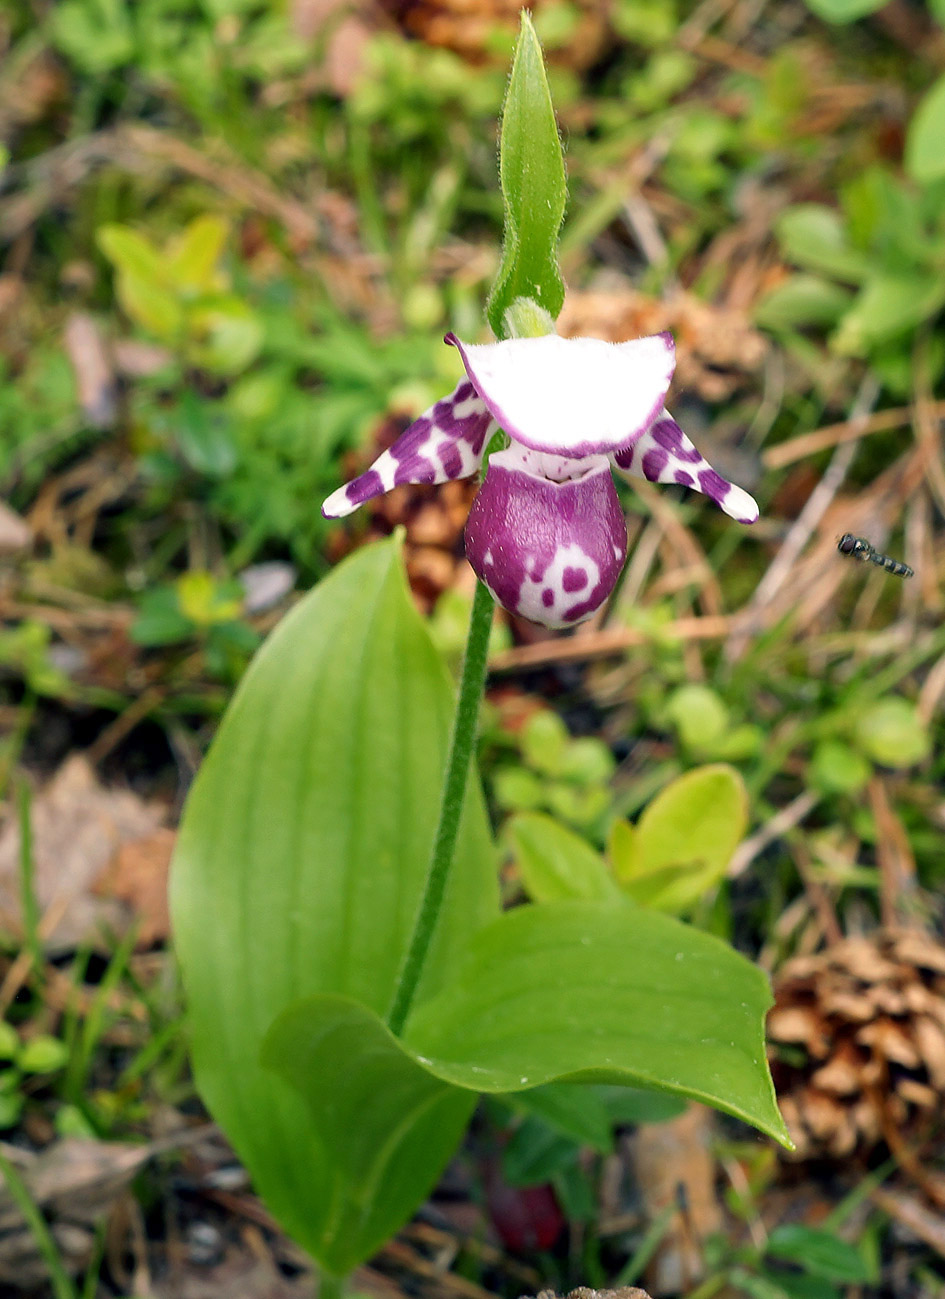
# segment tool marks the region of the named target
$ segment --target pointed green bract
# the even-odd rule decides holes
[[[453,707],[453,689],[405,586],[397,544],[363,548],[332,572],[279,626],[256,657],[232,702],[188,800],[173,867],[171,897],[175,937],[190,1011],[195,1075],[201,1094],[249,1169],[257,1188],[288,1232],[325,1264],[338,1181],[306,1105],[295,1089],[260,1063],[260,1048],[273,1019],[302,997],[326,992],[353,998],[382,1017],[387,1014],[429,861]],[[467,936],[498,914],[494,853],[478,780],[472,776],[446,901],[419,993],[429,997],[454,973]]]
[[[566,201],[566,184],[562,151],[540,45],[528,14],[523,12],[503,112],[500,142],[500,178],[505,210],[503,255],[487,307],[488,319],[497,338],[505,337],[503,315],[516,298],[530,298],[556,319],[564,300],[564,286],[557,260],[557,240]]]

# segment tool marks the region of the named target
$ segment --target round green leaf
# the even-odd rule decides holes
[[[670,718],[677,730],[681,740],[686,747],[698,750],[710,749],[714,743],[724,735],[728,725],[728,710],[719,695],[709,687],[695,683],[679,686],[670,697],[667,707]]]
[[[873,771],[870,763],[859,753],[842,741],[826,740],[816,746],[809,766],[809,779],[811,784],[824,793],[854,793],[864,787]]]
[[[672,781],[649,803],[639,818],[635,833],[620,865],[620,882],[629,895],[641,903],[677,913],[689,909],[722,880],[733,854],[748,826],[747,792],[739,772],[722,763],[698,768]]]
[[[857,719],[855,734],[860,747],[874,761],[891,768],[905,768],[923,760],[930,753],[931,741],[927,729],[921,722],[914,707],[909,701],[897,696],[881,700],[871,706]]]
[[[521,738],[521,750],[526,761],[538,771],[550,775],[558,775],[569,740],[569,733],[562,719],[550,709],[544,709],[531,715],[523,728]]]
[[[616,766],[612,751],[605,743],[595,737],[587,736],[571,740],[565,750],[560,772],[562,776],[579,784],[601,786],[610,781]]]
[[[24,1097],[21,1091],[12,1091],[0,1090],[0,1129],[7,1129],[15,1126],[22,1112],[24,1104]]]
[[[528,895],[536,901],[549,901],[567,898],[619,898],[619,891],[603,858],[580,837],[548,816],[537,813],[524,813],[513,818],[506,829],[515,859]]]
[[[544,783],[532,772],[518,766],[500,767],[494,774],[492,784],[494,798],[500,808],[516,811],[525,811],[542,807],[545,797]]]
[[[552,782],[546,787],[547,807],[554,815],[579,828],[589,828],[602,817],[611,804],[611,793],[605,786],[582,787],[562,782]]]
[[[42,1074],[55,1072],[67,1064],[69,1057],[68,1049],[63,1041],[48,1035],[37,1035],[24,1044],[18,1060],[19,1066],[24,1073]]]
[[[16,1059],[19,1054],[21,1047],[19,1036],[13,1026],[5,1021],[0,1021],[0,1060],[5,1061]]]
[[[936,82],[918,106],[909,125],[904,159],[906,171],[918,183],[929,183],[945,177],[945,86],[945,74]]]
[[[777,286],[761,300],[754,312],[755,321],[766,329],[789,329],[813,326],[833,326],[851,303],[849,291],[824,278],[809,274],[797,274]]]

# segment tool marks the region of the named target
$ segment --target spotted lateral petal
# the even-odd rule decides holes
[[[508,340],[484,345],[468,345],[449,333],[444,340],[458,348],[470,379],[500,426],[516,442],[535,451],[576,458],[613,453],[626,446],[658,417],[674,370],[675,354],[672,336],[666,333],[617,344],[589,338],[564,338],[556,335]]]
[[[367,471],[333,493],[322,505],[323,516],[330,518],[342,517],[352,512],[367,501],[401,484],[412,483],[434,484],[467,476],[476,471],[481,464],[487,440],[496,426],[489,411],[469,380],[464,378],[449,396],[437,402],[415,421]]]
[[[613,457],[614,463],[623,473],[643,478],[656,483],[676,483],[703,492],[727,514],[742,524],[753,524],[759,516],[759,509],[753,498],[741,488],[725,480],[702,456],[678,425],[664,409],[650,427],[630,444],[617,451]]]

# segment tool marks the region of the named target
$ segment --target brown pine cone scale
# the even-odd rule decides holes
[[[851,937],[816,955],[795,958],[784,965],[775,983],[776,1004],[768,1019],[769,1051],[779,1103],[797,1147],[796,1158],[847,1159],[922,1136],[945,1117],[945,944],[919,929],[883,930],[868,937]]]

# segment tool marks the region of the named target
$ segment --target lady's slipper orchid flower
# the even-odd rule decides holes
[[[738,522],[749,524],[758,519],[758,506],[746,492],[722,478],[703,458],[662,405],[676,364],[673,337],[665,333],[616,344],[589,338],[567,339],[554,334],[478,345],[465,344],[449,333],[444,341],[458,348],[467,374],[452,393],[425,411],[365,473],[333,493],[321,508],[326,517],[343,517],[374,497],[404,483],[437,483],[470,475],[478,469],[492,434],[500,427],[511,440],[508,448],[493,454],[466,524],[466,553],[472,567],[499,603],[511,612],[550,627],[566,627],[589,617],[611,593],[627,555],[626,525],[610,469],[656,482],[681,484],[703,492]]]

